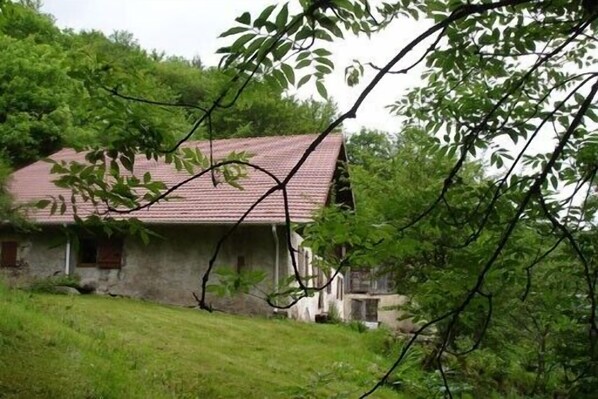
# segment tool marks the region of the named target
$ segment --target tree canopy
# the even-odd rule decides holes
[[[228,72],[202,66],[201,62],[166,56],[142,49],[129,32],[115,32],[109,38],[97,31],[84,32],[62,31],[55,26],[52,18],[29,6],[4,2],[0,15],[0,153],[11,165],[19,167],[46,156],[63,147],[88,148],[95,146],[121,148],[129,145],[151,147],[173,143],[189,129],[200,108],[212,102],[229,80]],[[284,93],[279,87],[262,80],[255,80],[235,107],[212,117],[213,137],[223,138],[237,136],[276,135],[315,133],[328,124],[336,114],[335,104],[309,100],[301,101]],[[126,100],[128,96],[172,104],[161,108],[147,103]],[[207,138],[207,128],[203,127],[194,134],[193,138]]]

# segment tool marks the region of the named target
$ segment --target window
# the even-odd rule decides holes
[[[97,256],[98,250],[97,241],[90,239],[81,239],[79,242],[79,262],[80,266],[84,266],[88,265],[91,266],[95,266],[97,262]]]
[[[378,299],[355,299],[351,301],[351,318],[355,320],[373,322],[378,322]]]
[[[365,302],[365,320],[368,321],[374,321],[374,322],[378,321],[378,299],[366,299]]]
[[[1,243],[0,266],[3,267],[17,267],[17,255],[18,243],[15,241],[4,241]]]
[[[371,277],[369,271],[365,270],[351,270],[349,274],[350,292],[357,293],[368,293],[370,290]]]
[[[382,274],[374,274],[372,277],[372,282],[371,291],[375,293],[392,293],[395,288],[394,283],[394,279],[387,273]]]
[[[366,293],[385,294],[394,292],[394,280],[392,276],[387,273],[377,273],[376,270],[364,269],[353,269],[348,273],[349,279],[349,284],[348,288],[350,292],[357,293]]]
[[[79,240],[79,267],[97,267],[107,269],[121,268],[122,263],[122,253],[123,243],[122,239],[114,238],[101,239],[87,238]]]
[[[337,278],[336,281],[337,286],[336,287],[337,289],[336,296],[338,300],[343,300],[344,292],[344,285],[343,287],[344,282],[343,279],[339,278]]]
[[[325,277],[323,272],[319,267],[315,267],[314,265],[314,274],[316,274],[317,278],[316,283],[319,288],[323,286],[325,283]]]
[[[331,294],[332,292],[332,281],[330,281],[326,288],[326,292],[327,294]],[[329,273],[325,273],[327,274],[324,274],[325,279],[323,280],[326,282],[328,282],[329,278]]]

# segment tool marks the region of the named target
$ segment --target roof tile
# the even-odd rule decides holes
[[[135,217],[147,223],[227,224],[236,222],[247,209],[273,185],[272,179],[263,173],[248,168],[248,177],[241,180],[242,191],[225,184],[214,187],[208,174],[181,187],[172,195],[181,198],[164,201],[128,215],[110,215],[119,218]],[[295,222],[305,222],[311,220],[314,211],[325,204],[343,141],[341,134],[334,134],[328,136],[311,155],[295,176],[291,179],[287,188],[291,219]],[[250,161],[270,171],[280,179],[284,178],[317,136],[313,135],[297,135],[217,140],[213,141],[214,158],[222,158],[232,151],[245,151],[252,155]],[[51,163],[39,161],[13,173],[8,187],[16,202],[25,203],[61,194],[70,197],[70,191],[55,186],[52,182],[54,176],[50,174]],[[283,223],[285,219],[282,192],[275,192],[257,206],[246,219],[246,223]],[[163,180],[168,187],[190,176],[185,172],[178,172],[170,165],[138,156],[135,165],[135,174],[141,176],[147,171],[151,172],[153,178]],[[31,218],[41,224],[73,223],[73,215],[70,209],[63,215],[50,215],[49,209],[32,211]],[[51,159],[84,162],[84,153],[78,153],[71,149],[65,149],[53,155]],[[78,213],[82,218],[94,211],[92,204],[78,204]],[[197,141],[186,144],[208,153],[208,141]]]

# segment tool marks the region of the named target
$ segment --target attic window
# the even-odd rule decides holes
[[[103,239],[89,238],[85,238],[79,240],[79,267],[96,267],[108,269],[121,268],[122,264],[122,255],[123,241],[119,238],[107,238]]]
[[[16,241],[4,241],[1,243],[0,264],[1,267],[17,267],[17,251],[18,245]]]

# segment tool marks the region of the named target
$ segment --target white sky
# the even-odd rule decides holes
[[[276,0],[56,0],[45,0],[42,10],[53,15],[60,27],[78,30],[99,30],[108,35],[117,30],[125,30],[132,33],[143,48],[156,50],[190,59],[196,55],[200,56],[204,64],[211,66],[218,64],[219,58],[215,51],[227,43],[217,39],[220,34],[235,24],[234,18],[248,10],[254,17],[267,6],[277,2]],[[328,93],[337,103],[341,114],[350,108],[365,85],[373,75],[373,70],[367,73],[359,86],[351,88],[344,83],[344,70],[355,59],[380,65],[385,63],[410,40],[429,27],[429,21],[416,21],[404,19],[396,21],[384,32],[374,35],[372,41],[366,37],[349,36],[343,41],[336,41],[333,47],[329,47],[333,54],[332,59],[337,69],[326,81]],[[412,70],[408,75],[387,75],[358,111],[356,119],[347,121],[343,125],[345,132],[354,132],[364,127],[394,132],[399,128],[398,118],[391,116],[385,107],[401,97],[407,88],[417,85],[420,81],[421,68]],[[534,142],[531,147],[533,152],[550,150],[552,143],[551,134]],[[419,51],[404,60],[397,69],[408,65],[426,49],[428,44],[424,42],[419,47]],[[313,85],[308,84],[298,93],[300,97],[318,96]]]
[[[206,65],[216,65],[220,58],[214,52],[225,43],[217,39],[219,34],[235,24],[234,19],[246,10],[254,16],[274,1],[255,0],[92,0],[45,0],[42,10],[53,15],[60,27],[78,30],[99,30],[109,35],[117,29],[132,32],[143,48],[164,51],[169,55],[176,55],[190,58],[198,54]],[[426,22],[405,21],[397,24],[370,40],[366,37],[349,37],[331,47],[336,70],[326,81],[329,95],[338,103],[340,113],[351,107],[364,85],[350,88],[344,83],[344,69],[355,59],[365,62],[371,61],[380,66],[392,57],[394,51],[399,49],[410,39],[428,27]],[[419,83],[419,72],[415,70],[409,75],[387,76],[359,111],[356,119],[344,123],[344,129],[350,133],[363,127],[393,131],[398,129],[398,119],[389,115],[384,107],[399,98],[406,88]],[[308,85],[298,94],[302,97],[317,96],[314,86]],[[367,81],[373,74],[369,72],[363,82]],[[414,58],[405,59],[405,65]],[[421,46],[422,52],[426,46]]]

